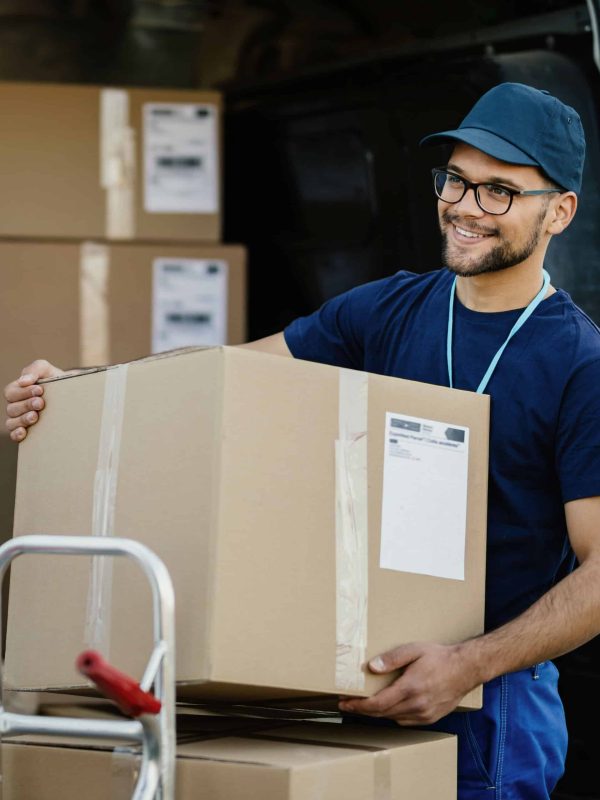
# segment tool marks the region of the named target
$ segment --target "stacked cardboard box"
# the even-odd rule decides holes
[[[0,383],[2,387],[35,358],[44,358],[66,367],[122,361],[185,345],[238,344],[246,339],[245,250],[240,246],[221,245],[221,96],[217,92],[152,89],[124,89],[83,86],[0,82],[0,99],[4,121],[0,151],[3,203],[0,219]],[[10,534],[14,493],[14,471],[1,482],[0,541]],[[11,447],[5,437],[0,448]]]
[[[44,358],[63,367],[92,366],[129,361],[152,353],[193,344],[195,339],[204,345],[237,344],[245,342],[245,252],[243,247],[231,245],[165,244],[159,247],[137,243],[12,242],[0,240],[0,269],[3,290],[0,294],[0,340],[3,344],[0,362],[0,382],[2,386],[19,374],[22,367],[36,358]]]
[[[87,86],[0,82],[0,98],[4,119],[0,157],[4,202],[0,222],[0,236],[27,239],[66,238],[76,240],[117,239],[133,241],[167,241],[218,242],[221,236],[221,96],[215,92],[150,89],[122,89]]]
[[[176,764],[176,796],[178,800],[257,800],[338,800],[343,797],[347,800],[456,800],[456,738],[445,734],[312,722],[291,724],[218,717],[196,717],[193,725],[181,725]],[[3,797],[7,800],[106,800],[132,797],[139,759],[130,748],[115,749],[115,743],[100,741],[90,743],[74,740],[27,736],[2,741]]]

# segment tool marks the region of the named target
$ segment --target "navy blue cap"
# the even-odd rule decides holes
[[[420,144],[434,144],[452,141],[463,142],[499,160],[513,164],[539,167],[559,187],[576,192],[580,192],[585,154],[585,138],[580,117],[576,111],[547,92],[519,83],[501,83],[485,93],[476,103],[457,129],[429,135],[422,139]]]

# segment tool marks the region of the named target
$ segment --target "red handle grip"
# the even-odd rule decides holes
[[[107,663],[100,654],[92,650],[88,650],[79,655],[76,662],[77,669],[92,681],[105,696],[115,702],[126,715],[136,718],[142,714],[158,714],[161,708],[161,702],[152,694],[144,691],[136,681]]]

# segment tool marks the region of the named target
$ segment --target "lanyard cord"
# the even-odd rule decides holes
[[[476,391],[479,395],[484,392],[503,353],[510,340],[525,323],[545,297],[550,281],[550,276],[547,271],[543,270],[544,281],[542,287],[538,293],[523,311],[513,326],[506,339],[493,358],[484,375]],[[447,358],[449,381],[449,386],[453,389],[453,363],[452,358],[454,306],[457,277],[455,275],[450,293],[447,335]]]

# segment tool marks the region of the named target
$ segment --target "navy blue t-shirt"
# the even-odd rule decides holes
[[[491,396],[491,413],[486,600],[486,629],[494,628],[524,611],[572,568],[573,558],[567,536],[564,502],[600,494],[600,331],[562,289],[544,300],[507,346],[485,391]],[[405,272],[355,288],[325,303],[316,313],[296,320],[284,331],[290,352],[297,358],[440,385],[449,386],[446,353],[449,294],[454,275],[444,269],[421,275]],[[496,351],[503,343],[521,311],[485,313],[468,310],[456,297],[454,309],[453,363],[455,388],[475,391]]]

